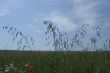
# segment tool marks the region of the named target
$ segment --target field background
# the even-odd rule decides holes
[[[32,63],[34,67],[34,73],[110,73],[110,52],[56,52],[42,51],[44,52],[36,51],[37,52],[33,51],[34,52],[30,51],[31,52],[27,51],[0,51],[0,67],[3,68],[4,66],[4,65],[8,64],[13,61],[17,64],[19,64],[23,66],[27,63]]]

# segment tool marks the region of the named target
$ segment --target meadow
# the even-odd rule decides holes
[[[50,21],[44,21],[45,26],[46,24],[46,28],[45,35],[47,44],[46,46],[50,45],[53,47],[54,51],[35,51],[32,49],[35,49],[36,47],[35,42],[33,38],[34,37],[31,37],[29,38],[16,28],[15,27],[5,26],[2,28],[7,31],[8,31],[9,34],[11,34],[13,43],[15,43],[17,49],[12,51],[13,50],[1,50],[0,53],[0,73],[110,73],[110,51],[109,53],[110,45],[110,39],[106,39],[105,41],[102,41],[102,36],[101,32],[102,30],[103,24],[100,24],[94,27],[94,32],[91,37],[90,35],[87,41],[87,33],[89,33],[87,30],[89,24],[85,24],[80,27],[73,32],[73,36],[72,34],[70,38],[67,33],[60,32],[60,31],[56,24],[54,24]],[[24,49],[28,49],[31,51],[24,51],[26,50]],[[81,50],[75,51],[78,49],[83,49]],[[102,45],[99,44],[102,43]],[[31,50],[33,50],[32,52]],[[23,51],[20,51],[21,50]]]
[[[8,65],[9,63],[14,62],[14,64],[22,68],[19,69],[23,69],[25,68],[25,64],[30,63],[33,65],[33,69],[32,69],[31,73],[110,73],[110,52],[104,51],[106,52],[102,51],[104,52],[98,51],[91,51],[93,52],[87,51],[89,52],[83,51],[78,51],[74,52],[70,51],[66,52],[57,52],[53,51],[55,52],[49,51],[0,51],[0,69],[4,69],[6,67],[3,65]]]

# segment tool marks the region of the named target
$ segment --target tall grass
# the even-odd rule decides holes
[[[56,56],[55,52],[31,52],[23,51],[25,52],[21,51],[0,51],[0,68],[3,68],[5,64],[6,65],[7,65],[13,61],[15,61],[15,65],[21,66],[23,70],[24,68],[25,70],[24,65],[28,63],[32,63],[33,65],[33,73],[109,73],[110,71],[110,61],[109,63],[110,59],[110,53],[108,52],[64,52],[66,53],[62,52],[59,53],[59,57],[57,57],[57,63],[55,59],[56,59],[55,54]],[[16,55],[17,54],[19,55]],[[2,55],[4,56],[1,56]]]
[[[74,32],[73,30],[73,34],[69,36],[68,33],[62,32],[60,31],[57,25],[50,21],[44,21],[45,26],[46,24],[46,29],[47,29],[45,33],[47,37],[46,40],[51,40],[52,44],[53,42],[52,46],[54,46],[54,50],[57,51],[74,51],[80,48],[83,52],[83,50],[86,51],[91,51],[89,50],[95,51],[108,50],[105,48],[110,48],[110,41],[108,40],[105,41],[107,42],[103,42],[102,40],[104,35],[102,35],[103,31],[102,32],[104,22],[102,22],[102,23],[95,26],[93,28],[92,32],[88,29],[90,29],[89,24],[84,24],[79,27],[78,26]],[[97,45],[102,44],[105,46],[100,46],[100,47]],[[87,45],[90,44],[90,46]],[[90,35],[91,34],[93,35]]]
[[[54,48],[54,51],[47,52],[43,51],[44,52],[36,51],[26,51],[24,50],[27,49],[27,48],[33,50],[31,49],[36,48],[35,45],[34,40],[31,36],[31,38],[27,38],[22,32],[18,30],[14,27],[6,26],[3,27],[3,29],[8,31],[8,33],[12,35],[12,39],[14,43],[17,41],[16,45],[18,49],[21,49],[25,51],[23,51],[0,51],[0,68],[4,70],[6,69],[5,65],[8,65],[10,68],[10,64],[11,62],[15,68],[22,70],[23,68],[23,72],[26,71],[26,73],[28,73],[25,68],[25,64],[30,63],[33,65],[33,71],[32,69],[31,73],[108,73],[110,72],[109,67],[110,65],[109,60],[110,62],[109,52],[104,52],[104,50],[106,50],[110,48],[110,40],[106,40],[103,45],[104,45],[103,47],[98,50],[98,43],[102,38],[101,32],[102,32],[103,23],[98,25],[94,27],[94,31],[92,36],[89,37],[88,41],[84,41],[84,40],[86,37],[88,32],[89,24],[84,24],[77,28],[76,31],[73,32],[73,35],[69,36],[68,33],[61,32],[57,26],[57,25],[53,23],[50,21],[44,21],[44,23],[46,26],[46,33],[45,31],[46,39],[47,41],[51,40],[52,43],[51,43]],[[91,44],[89,47],[85,47],[87,46],[85,43],[89,42]],[[77,49],[81,47],[82,51],[74,51]],[[12,70],[14,69],[13,67],[11,72],[15,72]],[[48,44],[51,42],[47,42]],[[89,50],[92,49],[92,51]],[[13,62],[15,63],[13,64],[12,62]],[[9,71],[8,73],[10,73]]]
[[[17,28],[9,26],[4,26],[3,29],[4,30],[8,31],[9,35],[10,33],[12,37],[12,41],[15,43],[16,43],[16,47],[19,51],[20,49],[25,50],[26,49],[31,50],[35,49],[35,43],[33,37],[28,38],[28,37],[24,35],[21,31],[17,30]]]

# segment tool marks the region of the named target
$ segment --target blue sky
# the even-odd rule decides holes
[[[86,23],[90,24],[90,29],[91,29],[96,25],[103,21],[105,21],[103,31],[104,29],[103,35],[104,39],[106,39],[110,37],[109,31],[110,29],[110,0],[0,0],[0,28],[5,25],[13,26],[20,30],[21,31],[26,35],[33,36],[36,41],[36,50],[49,50],[52,48],[48,46],[48,47],[45,46],[46,42],[45,39],[45,35],[44,33],[46,28],[45,27],[42,21],[49,20],[57,24],[60,29],[60,31],[64,32],[68,32],[71,36],[71,33],[73,30],[74,32],[76,27],[80,27],[81,24],[85,24]],[[1,29],[0,30],[0,49],[14,49],[15,47],[15,43],[12,42],[12,37],[5,31]]]

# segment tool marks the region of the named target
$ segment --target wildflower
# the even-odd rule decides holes
[[[27,71],[32,71],[33,67],[32,63],[29,63],[25,64],[25,66],[27,69]]]
[[[5,70],[5,72],[9,72],[9,70]]]

